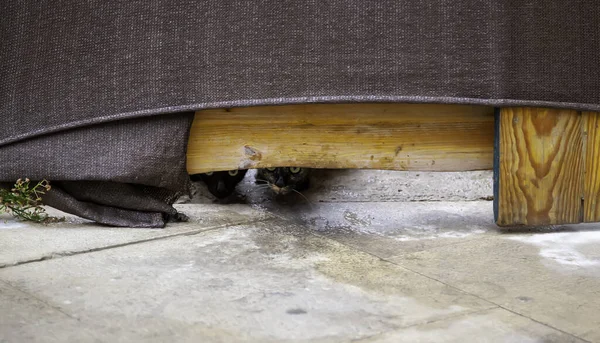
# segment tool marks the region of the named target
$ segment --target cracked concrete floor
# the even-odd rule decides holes
[[[441,342],[600,342],[600,225],[584,225],[543,228],[533,231],[504,231],[493,225],[492,202],[479,200],[491,196],[491,176],[488,172],[464,173],[414,173],[367,171],[321,171],[306,198],[273,199],[265,190],[256,189],[249,179],[238,187],[245,198],[234,198],[226,204],[216,203],[201,189],[189,203],[176,206],[192,218],[188,223],[173,224],[162,230],[105,228],[70,216],[65,223],[44,226],[25,224],[4,217],[0,222],[0,342]]]

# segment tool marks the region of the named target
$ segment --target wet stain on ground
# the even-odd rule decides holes
[[[295,308],[297,309],[290,309],[286,311],[287,314],[296,315],[305,314],[308,312],[303,309],[299,308]]]

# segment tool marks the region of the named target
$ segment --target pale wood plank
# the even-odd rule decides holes
[[[585,170],[584,193],[584,222],[600,222],[600,127],[600,113],[596,112],[583,112],[584,125],[584,136],[586,139],[585,150]]]
[[[502,226],[515,225],[540,225],[574,223],[581,222],[584,159],[583,152],[582,117],[577,111],[554,109],[528,108],[505,108],[500,111],[499,143],[498,195],[495,200],[498,204],[497,223]]]
[[[346,168],[430,171],[459,171],[492,169],[494,126],[493,108],[478,106],[409,104],[308,104],[303,105],[268,106],[205,110],[197,112],[192,128],[188,149],[188,173],[195,173],[223,170],[285,166],[321,168]]]

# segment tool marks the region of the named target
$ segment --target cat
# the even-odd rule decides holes
[[[273,191],[276,195],[285,195],[293,192],[297,192],[305,190],[309,187],[309,179],[310,169],[297,167],[281,167],[277,168],[269,168],[257,169],[256,178],[257,183],[267,184]]]
[[[212,172],[190,175],[191,181],[203,181],[206,185],[211,194],[220,199],[226,198],[234,192],[237,184],[242,181],[248,171],[244,169],[242,170],[235,170]]]

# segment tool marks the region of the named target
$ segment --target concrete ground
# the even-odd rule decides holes
[[[275,200],[266,190],[256,188],[249,179],[238,188],[243,196],[216,204],[201,187],[190,202],[176,206],[192,218],[188,223],[172,224],[163,230],[106,228],[69,216],[66,222],[47,226],[26,224],[4,217],[0,222],[0,342],[587,342],[600,342],[600,225],[584,225],[541,228],[532,231],[502,230],[493,224],[491,194],[491,175],[487,172],[434,174],[372,171],[319,171],[306,200],[299,196]]]

